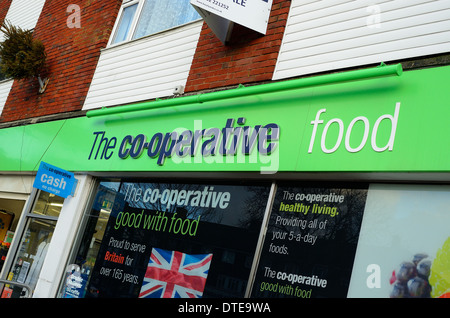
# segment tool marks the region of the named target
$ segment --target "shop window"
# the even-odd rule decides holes
[[[14,232],[10,231],[12,224],[14,220],[15,214],[2,209],[0,209],[0,266],[0,273],[2,269],[7,255],[9,250],[13,235]]]
[[[35,287],[55,228],[64,200],[64,198],[42,191],[39,191],[30,212],[26,215],[27,220],[20,244],[14,257],[14,262],[12,267],[9,271],[7,277],[9,281],[25,285],[33,292]],[[29,297],[28,290],[15,284],[4,285],[1,295],[2,298],[17,298],[25,295]]]
[[[420,185],[372,184],[369,189],[358,246],[358,252],[355,259],[348,297],[385,298],[450,298],[450,185]]]
[[[222,255],[222,261],[226,263],[233,264],[235,261],[235,253],[231,251],[225,250]]]
[[[450,298],[450,185],[355,184],[298,184],[278,184],[252,290],[251,297],[279,298],[343,298],[347,297],[370,298]]]
[[[60,296],[68,298],[117,297],[141,298],[206,297],[243,297],[250,274],[250,268],[244,265],[248,259],[253,259],[269,194],[270,185],[250,185],[158,183],[121,181],[117,182],[101,182],[93,202],[87,214],[86,221],[61,286]]]
[[[87,215],[86,224],[81,230],[79,243],[74,246],[73,254],[61,285],[60,297],[232,297],[298,298],[391,297],[450,297],[450,239],[449,235],[450,213],[450,185],[343,184],[337,183],[279,183],[269,201],[269,185],[251,185],[155,183],[122,180],[117,182],[101,182]],[[264,211],[270,208],[266,231],[260,234]],[[184,278],[189,270],[194,270],[195,283]],[[259,235],[263,233],[264,241],[258,246]],[[250,277],[253,268],[255,276]]]
[[[16,259],[16,261],[12,271],[12,280],[21,283],[29,285],[33,288],[36,286],[37,281],[53,232],[56,225],[56,220],[32,218],[30,218],[27,223],[26,230],[22,240],[22,244]]]
[[[171,0],[167,1],[149,0],[141,0],[139,1],[129,1],[124,4],[119,15],[119,20],[111,44],[121,43],[129,40],[136,39],[170,29],[200,19],[200,16],[190,4],[190,0]]]
[[[289,297],[301,299],[306,298],[346,298],[348,285],[351,277],[351,271],[356,251],[366,201],[368,185],[319,184],[303,183],[294,184],[279,184],[275,195],[271,213],[252,292],[252,297],[282,298]]]

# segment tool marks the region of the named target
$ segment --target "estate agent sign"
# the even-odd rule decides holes
[[[272,0],[219,0],[191,0],[191,4],[198,12],[209,26],[223,43],[231,30],[232,22],[236,23],[258,32],[262,34],[266,33],[268,21],[272,4]]]

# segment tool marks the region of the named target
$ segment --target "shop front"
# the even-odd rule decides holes
[[[0,170],[9,173],[27,172],[39,175],[37,168],[42,162],[71,172],[77,180],[76,187],[66,198],[55,196],[38,209],[35,199],[24,207],[19,236],[15,233],[1,278],[28,283],[34,297],[92,298],[173,298],[178,297],[231,298],[404,297],[448,297],[450,290],[450,194],[449,93],[444,80],[450,75],[450,66],[402,72],[400,65],[374,68],[235,89],[226,91],[90,111],[83,117],[0,130],[1,139],[10,141],[0,146],[5,158],[0,165]],[[39,266],[36,255],[43,241],[47,248]],[[48,196],[48,191],[34,188],[32,198]],[[59,212],[44,214],[45,207],[58,205]],[[24,262],[36,269],[33,283],[30,269],[22,270]],[[27,229],[32,229],[35,237],[26,240]],[[43,226],[53,229],[44,236]],[[24,242],[35,247],[33,254]],[[21,150],[10,145],[22,144]]]
[[[0,272],[3,267],[5,260],[10,248],[12,240],[16,231],[19,219],[32,190],[33,177],[29,175],[27,176],[20,176],[12,174],[10,175],[4,175],[0,177]]]

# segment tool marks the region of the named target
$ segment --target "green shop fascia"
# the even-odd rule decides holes
[[[440,67],[402,72],[401,65],[379,67],[234,89],[211,93],[88,111],[86,117],[75,118],[0,129],[0,172],[33,172],[37,170],[41,160],[73,172],[115,172],[140,171],[163,172],[255,172],[262,174],[299,172],[449,172],[450,143],[448,139],[450,135],[450,93],[447,87],[450,67]]]
[[[77,188],[71,198],[46,203],[59,205],[62,213],[57,217],[33,213],[33,200],[47,193],[33,189],[17,227],[10,250],[20,251],[28,218],[39,223],[41,218],[53,222],[54,231],[34,292],[36,297],[152,297],[154,258],[166,256],[198,258],[208,269],[197,292],[206,297],[290,297],[295,298],[332,297],[401,297],[406,296],[435,297],[448,296],[450,283],[448,279],[450,164],[450,92],[447,81],[450,76],[450,66],[404,71],[400,64],[389,66],[383,64],[378,67],[304,78],[123,106],[91,110],[85,116],[0,129],[0,179],[4,189],[9,180],[24,184],[23,176],[34,177],[43,162],[49,167],[57,167],[78,179]],[[429,256],[429,281],[410,287],[390,276],[397,265],[423,252]],[[4,280],[20,259],[9,251],[2,274]],[[239,282],[235,289],[228,288],[228,281]],[[42,231],[48,235],[48,225],[44,226]],[[413,285],[421,278],[411,277]]]

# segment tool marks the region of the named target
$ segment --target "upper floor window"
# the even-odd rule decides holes
[[[119,19],[116,24],[114,33],[110,44],[115,44],[139,38],[182,25],[201,18],[194,8],[190,4],[190,0],[133,0],[129,1],[125,1],[119,14]]]

